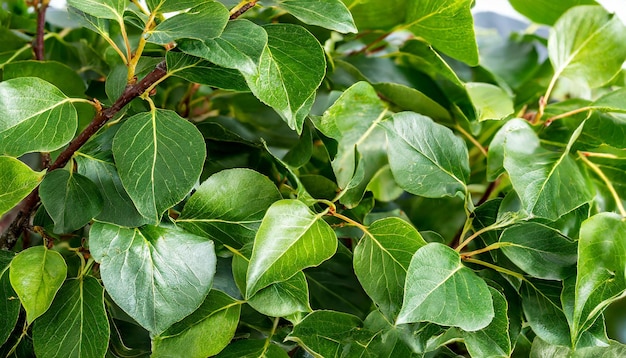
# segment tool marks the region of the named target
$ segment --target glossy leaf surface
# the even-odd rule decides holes
[[[38,185],[42,175],[30,169],[27,165],[15,158],[10,157],[0,156],[0,217],[16,205],[23,199]]]
[[[268,3],[272,5],[277,6],[287,11],[303,22],[309,24],[324,27],[342,33],[356,33],[357,30],[351,15],[349,11],[341,0],[272,0]]]
[[[292,332],[287,339],[297,342],[302,345],[310,352],[323,357],[332,357],[341,356],[344,344],[348,342],[351,334],[361,323],[360,319],[354,316],[344,313],[329,311],[315,311],[305,317],[299,324],[295,326]]]
[[[190,9],[186,12],[180,13],[163,21],[148,33],[148,41],[153,43],[164,44],[183,38],[202,40],[214,38],[220,35],[227,23],[229,14],[227,9],[221,3],[214,1],[207,1]]]
[[[507,315],[508,307],[507,301],[504,295],[490,286],[489,288],[493,301],[495,316],[491,323],[483,329],[473,332],[464,332],[463,335],[468,350],[473,357],[509,357],[512,351],[511,339],[509,336],[509,319]]]

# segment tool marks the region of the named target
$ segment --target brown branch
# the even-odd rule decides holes
[[[247,11],[255,6],[258,0],[252,0],[247,3],[243,4],[240,8],[235,7],[231,13],[229,20],[233,20],[237,18],[243,14]]]
[[[33,48],[35,54],[35,58],[40,61],[43,61],[45,58],[44,38],[45,28],[45,21],[46,11],[48,7],[48,0],[40,0],[36,6],[37,16],[37,24],[36,37],[34,41]]]
[[[163,61],[157,65],[155,69],[134,85],[127,86],[124,92],[111,107],[105,109],[98,112],[92,121],[69,145],[57,158],[52,165],[48,168],[48,172],[65,166],[69,161],[77,150],[83,146],[105,123],[116,115],[120,110],[134,99],[138,97],[167,74],[166,63]],[[21,209],[7,231],[0,239],[0,249],[11,249],[17,241],[21,233],[25,231],[30,225],[30,218],[39,205],[40,199],[37,186],[20,204]]]

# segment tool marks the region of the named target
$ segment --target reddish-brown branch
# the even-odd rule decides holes
[[[36,35],[33,46],[34,53],[37,60],[41,61],[45,59],[44,39],[45,27],[45,21],[46,11],[48,6],[48,2],[43,0],[38,2],[38,5],[36,5],[37,17],[37,26]]]

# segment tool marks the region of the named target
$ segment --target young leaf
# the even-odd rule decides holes
[[[147,41],[153,43],[164,45],[182,38],[201,40],[214,38],[220,35],[225,27],[229,17],[229,12],[221,3],[214,1],[208,1],[194,7],[185,12],[180,13],[159,23],[156,27],[147,33]]]
[[[575,292],[575,301],[572,330],[572,334],[578,338],[582,332],[590,327],[608,304],[623,296],[626,289],[626,263],[624,257],[626,257],[626,224],[621,216],[611,213],[602,213],[595,215],[583,222],[578,246],[579,260]]]
[[[320,26],[332,30],[343,33],[356,33],[357,31],[354,21],[350,12],[341,0],[270,0],[268,5],[273,6],[277,6],[287,11],[304,23]]]
[[[232,338],[238,325],[241,308],[241,303],[220,291],[211,290],[202,304],[198,309],[181,321],[174,324],[164,332],[152,340],[152,358],[163,357],[183,356],[193,358],[201,358],[215,355],[228,345]]]
[[[70,279],[63,284],[49,310],[35,322],[33,329],[33,343],[38,357],[53,357],[66,356],[91,358],[92,357],[104,357],[108,346],[110,330],[104,304],[104,289],[95,277],[87,276],[86,277]]]
[[[7,341],[17,322],[20,310],[20,301],[17,299],[16,294],[11,285],[9,277],[10,264],[15,255],[14,253],[4,250],[0,250],[0,347]]]
[[[430,322],[442,325],[458,327],[466,331],[476,331],[487,327],[494,317],[494,311],[493,302],[487,284],[470,269],[464,266],[457,252],[445,245],[437,243],[431,243],[421,248],[414,254],[407,271],[403,304],[395,324],[419,322]]]
[[[457,137],[448,129],[434,122],[430,118],[411,112],[402,112],[393,115],[391,120],[382,124],[387,130],[389,143],[388,150],[389,161],[393,175],[400,186],[407,191],[416,195],[428,197],[435,197],[465,195],[466,189],[466,182],[470,175],[468,150],[463,140]]]
[[[507,315],[508,309],[508,303],[505,296],[494,288],[490,287],[489,288],[493,301],[495,315],[491,323],[486,327],[480,330],[473,332],[463,332],[463,337],[468,350],[473,357],[509,357],[512,351],[512,347],[511,340],[509,336],[509,319]]]
[[[199,178],[206,155],[206,149],[203,137],[194,125],[183,119],[174,112],[165,110],[157,110],[153,112],[144,112],[127,119],[118,131],[113,141],[113,153],[121,181],[140,213],[152,224],[158,224],[162,213],[185,197]]]
[[[211,287],[216,268],[216,259],[213,242],[205,238],[194,235],[179,229],[150,226],[132,229],[96,222],[90,230],[89,245],[91,253],[96,261],[100,263],[101,278],[109,294],[118,305],[135,320],[154,335],[160,334],[172,325],[197,309],[204,300]]]
[[[509,174],[513,187],[521,199],[523,209],[536,216],[551,220],[555,220],[578,207],[590,201],[592,197],[587,181],[573,159],[568,152],[581,131],[582,125],[575,131],[563,153],[553,152],[545,149],[540,146],[539,138],[528,124],[517,120],[515,126],[509,127],[504,138],[504,167]],[[556,196],[560,200],[553,200]]]
[[[97,1],[93,0],[68,0],[68,5],[90,15],[99,18],[112,19],[119,22],[123,21],[123,15],[127,2],[124,0],[101,0]]]
[[[410,224],[398,218],[386,218],[374,222],[368,229],[354,250],[354,270],[361,284],[367,293],[380,308],[380,310],[392,320],[401,308],[407,269],[415,252],[426,243],[416,229]]]
[[[576,0],[562,1],[540,0],[508,0],[514,9],[534,22],[548,25],[552,25],[569,9],[575,6],[582,5],[593,5],[597,4],[595,0]],[[539,12],[538,9],[542,9]]]
[[[36,188],[40,181],[43,173],[38,173],[29,168],[27,165],[15,158],[0,156],[0,217],[10,210],[29,194],[32,190]]]
[[[289,126],[300,134],[305,118],[308,114],[315,98],[315,93],[325,74],[326,62],[323,50],[316,38],[302,27],[286,24],[271,24],[264,27],[268,35],[268,43],[261,56],[257,72],[253,74],[243,73],[249,86],[256,97],[276,110]]]
[[[18,296],[26,312],[26,319],[29,324],[46,312],[50,306],[56,294],[66,277],[67,271],[67,266],[64,259],[58,252],[50,250],[43,246],[34,246],[19,253],[11,262],[9,275],[11,284]]]
[[[0,82],[0,154],[5,154],[17,157],[26,153],[39,151],[48,152],[61,148],[71,140],[76,132],[78,120],[76,109],[67,96],[53,85],[41,79],[34,77],[22,77]]]
[[[473,18],[470,11],[472,0],[421,0],[421,1],[407,1],[406,18],[404,27],[431,43],[435,48],[452,57],[473,66],[479,64],[478,51],[474,31]],[[454,23],[454,27],[449,27],[450,23]]]
[[[486,83],[472,82],[465,85],[472,102],[476,110],[477,118],[479,121],[490,120],[499,120],[511,115],[514,111],[514,104],[510,96],[502,88]]]
[[[323,214],[314,214],[303,202],[296,200],[280,200],[271,206],[264,217],[254,240],[254,245],[247,273],[246,292],[247,297],[251,297],[259,290],[273,283],[286,280],[305,268],[318,265],[332,256],[337,249],[337,239],[333,230],[322,218]]]
[[[77,173],[72,173],[66,170],[54,170],[45,176],[40,186],[40,194],[42,203],[50,216],[54,222],[54,233],[58,234],[71,232],[82,227],[100,213],[103,207],[103,199],[98,188],[89,178]]]
[[[263,217],[270,206],[275,202],[281,199],[280,193],[274,184],[266,177],[252,170],[240,168],[225,170],[209,177],[196,191],[187,202],[177,222],[182,227],[198,235],[205,236],[219,243],[226,244],[235,248],[239,248],[248,242],[252,242]]]
[[[296,325],[291,333],[286,339],[292,341],[296,342],[315,356],[324,357],[341,357],[344,345],[350,341],[351,334],[360,328],[362,322],[358,317],[344,313],[329,311],[315,311],[306,316],[303,320]]]
[[[583,83],[593,88],[601,86],[610,80],[620,69],[626,58],[626,27],[616,15],[610,14],[601,6],[576,6],[564,13],[555,24],[548,40],[548,55],[553,66],[555,78],[560,77],[569,79],[576,83]]]
[[[577,261],[577,242],[563,235],[556,230],[538,223],[530,222],[524,222],[506,229],[500,237],[500,242],[512,244],[502,247],[502,251],[510,260],[527,273],[538,278],[560,280],[572,275]]]

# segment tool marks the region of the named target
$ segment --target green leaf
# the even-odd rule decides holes
[[[608,82],[619,71],[626,58],[626,27],[616,15],[610,14],[601,6],[578,6],[570,9],[555,23],[548,40],[548,55],[554,68],[554,78],[560,77],[569,79],[576,83],[583,83],[593,88],[598,87]]]
[[[178,229],[162,227],[148,226],[132,229],[96,222],[90,230],[89,247],[94,259],[101,264],[100,269],[101,277],[107,291],[116,303],[129,315],[154,335],[160,334],[173,324],[195,311],[204,300],[211,287],[216,268],[216,259],[213,242],[209,240]]]
[[[626,113],[626,101],[623,99],[626,94],[626,88],[621,88],[610,92],[600,97],[590,105],[593,109],[602,111],[607,112]]]
[[[46,312],[50,306],[56,294],[66,277],[67,271],[67,266],[64,259],[58,252],[50,250],[43,246],[35,246],[21,252],[11,260],[9,276],[11,284],[18,296],[26,312],[26,319],[29,324]]]
[[[61,148],[71,140],[76,132],[78,119],[76,110],[70,99],[57,88],[44,80],[34,77],[20,77],[0,83],[0,153],[18,157],[26,153],[39,151],[48,152]]]
[[[344,344],[349,342],[351,334],[358,329],[363,324],[358,317],[344,313],[331,311],[315,311],[308,315],[294,327],[292,331],[286,339],[297,343],[316,357],[341,357]]]
[[[514,113],[513,101],[510,96],[501,88],[490,84],[484,83],[472,82],[465,85],[476,111],[478,121],[491,120],[500,120]]]
[[[289,355],[280,347],[265,340],[238,340],[226,347],[216,358],[289,358]]]
[[[550,227],[535,222],[524,222],[508,228],[500,235],[500,242],[508,244],[500,249],[508,258],[520,268],[529,274],[538,278],[558,280],[563,279],[573,274],[577,260],[577,242],[569,238]]]
[[[61,169],[52,171],[45,176],[40,186],[40,194],[42,203],[50,216],[54,222],[54,233],[58,234],[71,232],[82,227],[100,213],[103,207],[103,199],[97,186],[88,178],[80,174]]]
[[[7,341],[17,322],[20,310],[20,302],[10,283],[9,274],[10,264],[15,255],[14,253],[4,250],[0,250],[0,347]]]
[[[213,2],[213,0],[147,0],[146,3],[151,11],[156,11],[164,13],[171,12],[179,11],[191,8],[207,2]]]
[[[616,341],[610,341],[608,346],[601,346],[589,347],[573,350],[568,347],[553,345],[537,337],[533,340],[530,358],[557,357],[580,358],[603,358],[622,357],[626,355],[626,345]]]
[[[208,178],[196,191],[187,202],[177,222],[183,228],[195,234],[207,237],[219,243],[225,244],[238,249],[246,243],[253,241],[259,226],[268,208],[275,202],[281,199],[280,193],[275,185],[265,176],[249,169],[240,168],[225,170],[215,174]]]
[[[471,270],[462,264],[459,253],[445,245],[437,243],[431,243],[421,248],[414,254],[407,271],[403,304],[395,324],[419,322],[430,322],[442,325],[458,327],[466,331],[476,331],[487,327],[494,317],[494,310],[492,298],[486,283]]]
[[[422,1],[407,1],[406,18],[404,27],[431,43],[435,48],[452,57],[473,66],[479,64],[478,51],[474,31],[473,18],[470,11],[472,0],[420,0]],[[453,22],[454,26],[450,27]]]
[[[382,95],[385,100],[391,102],[397,106],[404,110],[411,111],[425,115],[434,119],[449,120],[451,119],[450,114],[444,107],[428,96],[418,90],[402,84],[382,82],[374,84],[374,88]]]
[[[401,112],[393,115],[391,120],[382,124],[386,128],[389,142],[388,151],[389,161],[392,172],[398,183],[403,189],[413,194],[428,197],[435,197],[465,195],[466,189],[466,183],[470,173],[468,151],[463,140],[457,137],[447,128],[434,122],[430,118],[411,112]]]
[[[270,0],[268,5],[273,6],[277,6],[287,11],[304,23],[319,26],[342,33],[357,33],[357,29],[354,23],[354,21],[350,12],[341,0]]]
[[[414,227],[401,219],[392,217],[379,220],[372,224],[354,249],[354,270],[364,289],[372,299],[389,318],[393,319],[401,308],[407,269],[415,252],[421,247],[427,244]]]
[[[244,74],[251,91],[263,102],[275,109],[278,114],[286,121],[289,126],[300,134],[304,121],[310,110],[315,97],[315,93],[325,74],[326,62],[323,50],[316,38],[302,27],[288,24],[271,24],[264,27],[268,37],[268,43],[261,56],[257,72],[253,74]]]
[[[92,0],[68,0],[68,5],[90,15],[99,18],[112,19],[119,22],[123,21],[123,15],[127,2],[124,0],[104,0],[100,1]]]
[[[257,291],[274,283],[286,280],[305,268],[319,265],[333,255],[337,249],[337,239],[335,233],[322,218],[323,214],[314,214],[303,202],[296,200],[280,200],[271,206],[263,219],[256,236],[247,274],[246,291],[247,298],[253,296]]]
[[[491,323],[486,327],[480,330],[473,332],[463,332],[463,338],[468,350],[473,357],[509,357],[513,349],[509,335],[509,319],[507,315],[509,303],[504,295],[492,287],[489,287],[493,302],[495,315]]]
[[[201,40],[214,38],[220,35],[225,27],[229,17],[229,12],[221,3],[214,1],[207,1],[190,9],[186,12],[183,12],[169,18],[159,24],[147,33],[147,41],[153,43],[164,45],[182,38],[194,39]]]
[[[11,63],[4,66],[3,79],[5,81],[15,78],[24,77],[38,77],[54,85],[66,95],[70,97],[84,97],[85,85],[83,80],[75,70],[62,63],[53,61],[42,61],[30,60],[28,61],[20,61]]]
[[[103,200],[102,212],[94,217],[96,220],[129,227],[137,227],[145,224],[146,220],[137,210],[131,199],[126,192],[124,188],[114,163],[110,149],[100,154],[101,159],[79,152],[74,156],[78,168],[78,172],[89,179],[96,185]]]
[[[570,8],[580,5],[593,5],[598,4],[593,0],[574,0],[562,1],[540,0],[509,0],[510,3],[516,11],[532,20],[534,22],[548,25],[552,25]]]
[[[153,112],[144,112],[127,119],[118,131],[113,141],[113,153],[121,181],[141,214],[152,224],[157,224],[163,212],[183,199],[193,187],[200,175],[206,154],[204,139],[196,127],[173,112],[165,110],[157,110]]]
[[[573,317],[572,334],[578,338],[582,332],[590,327],[602,312],[607,305],[623,296],[626,289],[626,264],[624,258],[626,254],[626,224],[621,216],[611,213],[600,213],[584,221],[581,228],[578,250],[578,269],[576,281],[574,313]]]
[[[211,39],[197,40],[184,40],[180,41],[178,48],[185,53],[205,59],[213,63],[223,67],[237,70],[250,76],[254,76],[257,70],[261,56],[268,43],[268,35],[263,27],[259,26],[248,20],[242,19],[238,19],[233,21],[229,21],[220,36]]]
[[[262,289],[249,298],[246,302],[259,313],[272,317],[287,317],[302,312],[307,313],[311,311],[309,303],[309,293],[306,278],[303,272],[299,272],[285,281],[278,282]],[[246,296],[246,275],[249,264],[249,260],[252,250],[252,245],[245,245],[233,258],[232,267],[232,271],[236,284],[243,296]]]
[[[562,282],[558,281],[550,281],[528,280],[523,282],[520,289],[520,293],[524,315],[529,326],[537,336],[546,341],[556,345],[571,346],[570,334],[570,330],[560,299],[563,288]]]
[[[337,153],[332,162],[333,170],[337,179],[338,186],[344,190],[356,187],[364,181],[366,186],[380,165],[369,165],[366,157],[361,153],[373,144],[380,146],[380,142],[376,137],[376,132],[382,130],[377,126],[382,120],[387,111],[384,105],[377,95],[373,87],[365,82],[358,82],[343,93],[328,110],[324,112],[323,116],[315,120],[315,126],[325,135],[336,140],[338,144]],[[362,188],[357,203],[361,198],[365,188]]]
[[[167,69],[169,74],[186,80],[192,82],[218,88],[243,92],[249,90],[244,78],[239,71],[233,69],[221,67],[202,59],[179,52],[168,51],[166,55]]]
[[[357,26],[360,31],[378,29],[384,29],[388,30],[404,21],[406,14],[406,4],[407,0],[390,0],[383,2],[376,0],[342,0],[351,12]]]
[[[87,358],[96,357],[104,357],[108,347],[110,330],[104,303],[104,290],[96,278],[89,276],[71,279],[63,284],[49,310],[35,322],[33,329],[33,341],[37,357],[83,357]]]
[[[36,188],[44,173],[39,173],[32,170],[27,165],[15,158],[10,157],[0,156],[0,217],[10,210],[29,194],[32,190]]]
[[[555,220],[565,214],[590,201],[593,197],[586,179],[568,152],[582,129],[582,125],[574,132],[565,150],[561,153],[550,151],[541,147],[539,139],[530,126],[521,120],[517,120],[514,124],[507,128],[504,140],[504,167],[509,174],[513,187],[521,199],[523,209],[539,217]],[[560,200],[553,200],[556,196]]]
[[[211,290],[202,304],[198,309],[181,321],[174,324],[164,332],[152,340],[152,357],[169,357],[180,356],[201,358],[218,354],[231,341],[239,322],[241,303],[220,291]]]

